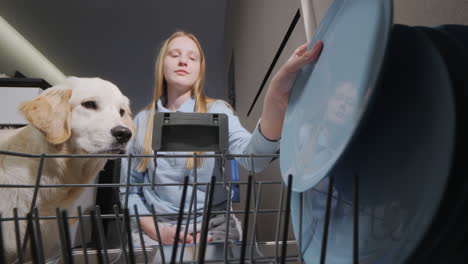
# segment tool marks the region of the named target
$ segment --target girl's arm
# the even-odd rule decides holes
[[[269,140],[278,140],[281,136],[281,131],[292,87],[297,74],[302,67],[309,63],[315,62],[318,58],[323,47],[323,41],[318,41],[311,50],[307,51],[307,43],[297,48],[293,54],[283,66],[277,72],[272,79],[268,88],[264,101],[260,126],[262,134]]]

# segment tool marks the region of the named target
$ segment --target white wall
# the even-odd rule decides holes
[[[0,87],[0,124],[3,125],[11,124],[12,125],[22,125],[28,123],[18,110],[18,106],[19,106],[21,102],[32,99],[39,95],[42,91],[42,88],[26,87]]]

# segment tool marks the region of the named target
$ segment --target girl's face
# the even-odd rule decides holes
[[[198,47],[194,41],[188,37],[184,36],[173,38],[169,43],[167,53],[164,59],[163,73],[169,89],[181,89],[181,92],[186,92],[190,91],[197,80],[200,72],[201,56]]]
[[[353,87],[351,83],[341,83],[336,89],[334,95],[330,99],[327,106],[326,118],[327,120],[339,125],[342,125],[352,117],[353,117],[357,107],[356,103],[357,99],[357,90]]]

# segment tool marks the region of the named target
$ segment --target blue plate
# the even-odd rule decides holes
[[[326,176],[351,140],[373,93],[381,67],[392,21],[392,5],[390,0],[335,0],[320,23],[309,48],[318,40],[324,40],[324,47],[320,58],[316,65],[308,65],[299,73],[293,88],[282,131],[280,166],[283,179],[287,182],[287,175],[294,175],[293,190],[300,192],[310,189]]]

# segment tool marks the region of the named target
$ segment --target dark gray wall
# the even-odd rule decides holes
[[[85,77],[97,76],[114,82],[132,100],[132,108],[136,112],[149,102],[152,95],[154,61],[159,47],[163,40],[176,30],[181,29],[195,34],[200,40],[207,58],[207,77],[205,87],[208,95],[220,98],[225,98],[224,78],[225,70],[223,42],[226,0],[206,0],[200,1],[180,0],[162,1],[148,0],[140,1],[118,0],[81,0],[77,1],[43,0],[39,1],[27,0],[1,0],[0,5],[0,15],[66,75]]]
[[[301,18],[295,28],[272,73],[249,116],[246,115],[260,87],[264,77],[300,5],[300,1],[269,0],[237,0],[228,2],[228,7],[226,27],[226,59],[229,63],[233,53],[235,65],[234,81],[236,86],[236,110],[242,123],[248,130],[253,131],[261,115],[265,93],[272,77],[285,62],[293,52],[295,48],[306,42],[304,24]],[[261,241],[274,241],[278,214],[259,214],[257,220],[257,237]],[[272,184],[262,190],[259,208],[279,211],[281,188],[280,184]],[[278,160],[276,160],[263,171],[256,174],[256,181],[269,181],[282,182]],[[243,210],[245,206],[246,193],[245,189],[241,189],[241,203],[234,204],[235,209]],[[240,176],[242,181],[247,181],[249,172],[241,167]],[[250,223],[254,223],[252,217]]]

